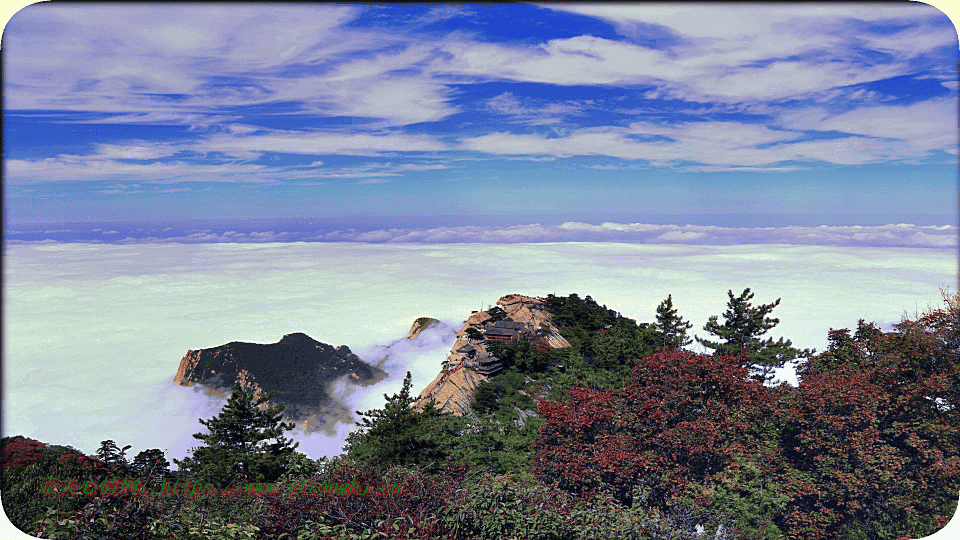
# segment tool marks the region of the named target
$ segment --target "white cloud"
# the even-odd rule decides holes
[[[259,182],[319,178],[357,178],[376,176],[397,176],[404,172],[446,169],[444,163],[390,163],[367,166],[330,169],[321,161],[313,161],[310,165],[272,166],[240,162],[259,159],[264,152],[273,152],[308,155],[341,154],[374,156],[396,152],[415,151],[425,152],[446,149],[445,145],[428,136],[420,135],[388,134],[384,135],[290,132],[275,131],[268,135],[256,136],[241,133],[217,134],[193,142],[176,144],[149,143],[120,145],[98,144],[93,155],[61,155],[54,158],[5,160],[6,180],[11,184],[26,184],[62,181],[101,181],[107,179],[124,179],[151,181]],[[186,156],[173,161],[159,161],[151,163],[136,163],[125,160],[153,160],[175,156],[181,152],[195,154],[223,153],[229,161],[218,163],[191,163]]]
[[[667,96],[692,100],[719,99],[723,100],[782,99],[912,73],[909,61],[938,47],[956,46],[956,33],[930,23],[942,20],[943,14],[928,6],[852,8],[844,6],[735,6],[713,5],[683,6],[628,6],[585,4],[557,4],[544,7],[594,16],[613,22],[625,36],[644,32],[635,25],[650,25],[675,36],[674,43],[660,50],[588,36],[553,40],[535,52],[486,44],[476,47],[464,43],[445,47],[456,58],[441,68],[455,72],[560,84],[657,84]],[[913,26],[889,35],[850,34],[840,23],[852,20],[909,23]],[[855,46],[867,45],[895,56],[888,64],[867,63],[857,56]],[[786,60],[804,54],[819,55],[813,60]],[[756,62],[773,64],[757,69]]]
[[[583,114],[582,106],[572,102],[560,103],[556,102],[550,103],[539,103],[529,99],[522,101],[510,92],[505,92],[486,101],[488,109],[500,114],[514,117],[513,121],[527,125],[546,125],[560,123],[565,115],[579,115]]]
[[[853,20],[872,22],[896,21],[919,25],[896,32],[888,36],[871,36],[874,42],[890,48],[907,49],[901,45],[915,40],[931,21],[943,18],[943,14],[927,5],[898,6],[821,4],[775,5],[754,5],[747,9],[740,6],[721,4],[635,6],[588,4],[544,4],[543,7],[598,17],[615,24],[626,35],[632,34],[637,23],[656,26],[674,32],[681,40],[678,49],[687,54],[711,53],[732,56],[742,63],[746,61],[795,54],[812,45],[825,48],[855,38],[843,33],[841,23]],[[929,38],[940,46],[952,44],[957,39],[947,33],[937,33]],[[810,35],[816,35],[818,40],[811,40]]]
[[[331,345],[345,344],[372,360],[407,332],[414,319],[431,315],[456,328],[470,312],[506,294],[585,294],[637,321],[653,321],[657,304],[671,293],[680,314],[693,322],[697,336],[710,315],[722,313],[729,289],[738,292],[750,286],[760,303],[783,298],[775,314],[782,321],[772,335],[789,337],[797,347],[825,348],[829,328],[852,328],[860,318],[885,324],[898,322],[904,310],[923,309],[941,299],[937,287],[956,283],[956,250],[863,247],[650,245],[603,243],[380,245],[346,243],[233,244],[8,246],[5,255],[4,365],[6,381],[4,435],[20,434],[52,443],[71,444],[90,454],[107,438],[133,446],[134,453],[149,448],[171,449],[171,457],[182,458],[198,442],[189,436],[202,428],[196,419],[215,416],[224,403],[170,384],[184,352],[234,341],[273,343],[286,333],[301,331]],[[362,407],[382,407],[382,393],[396,391],[401,373],[413,370],[417,392],[437,373],[449,347],[442,332],[423,345],[395,344],[387,368],[394,378],[347,398]],[[723,230],[649,226],[568,224],[567,230],[647,231],[651,236],[677,231],[722,235]],[[312,458],[340,449],[346,429],[337,438],[296,436]],[[892,235],[921,232],[907,225],[886,230]],[[506,233],[519,237],[536,230],[519,228]]]
[[[613,127],[572,130],[560,137],[527,134],[519,135],[500,132],[462,139],[460,143],[463,149],[494,154],[517,155],[551,155],[556,157],[602,155],[632,160],[646,160],[657,166],[671,166],[685,161],[707,165],[689,170],[794,170],[797,166],[783,167],[775,164],[786,161],[818,161],[846,165],[853,165],[927,157],[932,150],[955,150],[957,143],[955,107],[949,100],[937,100],[904,107],[882,106],[860,109],[830,118],[824,111],[815,109],[807,115],[796,113],[788,116],[784,123],[791,129],[773,129],[765,125],[715,121],[657,124],[650,122],[635,122],[627,128]],[[816,140],[794,141],[806,135],[801,129],[825,131],[847,131],[860,136]]]
[[[218,165],[196,164],[179,161],[144,164],[123,162],[97,155],[89,156],[72,156],[62,155],[55,158],[46,158],[34,160],[9,160],[5,162],[7,173],[7,181],[14,184],[42,183],[60,181],[97,181],[128,178],[139,181],[189,181],[230,182],[245,181],[260,182],[264,181],[264,175],[279,174],[280,170],[252,164],[232,164]],[[117,157],[127,159],[122,155]]]
[[[242,137],[218,135],[213,136],[194,146],[198,151],[209,152],[222,152],[228,155],[244,155],[250,152],[276,152],[315,155],[329,154],[372,155],[385,152],[428,151],[446,150],[446,145],[430,136],[420,135],[394,134],[380,135],[360,133],[356,134],[291,132],[293,133],[275,133],[267,135]]]
[[[178,119],[190,121],[190,115],[204,109],[212,111],[225,107],[292,101],[303,102],[305,109],[330,114],[388,118],[396,124],[437,120],[455,110],[445,103],[446,88],[427,79],[394,76],[387,73],[420,62],[429,51],[428,47],[402,47],[400,52],[377,51],[384,46],[384,33],[357,29],[345,30],[339,26],[355,17],[360,8],[348,6],[228,6],[151,7],[123,6],[93,10],[76,7],[47,6],[23,10],[12,22],[5,44],[10,89],[6,94],[8,108],[114,111],[123,113],[112,120],[139,123]],[[332,65],[323,75],[315,75],[317,68],[303,70],[304,66]],[[355,55],[376,52],[373,59],[351,60]],[[282,72],[293,66],[299,66],[298,78]],[[183,96],[176,100],[161,96],[169,94]]]
[[[113,159],[146,160],[157,159],[174,155],[176,152],[168,147],[146,142],[142,145],[120,145],[96,144],[96,158],[101,159]]]
[[[545,226],[538,224],[497,227],[468,226],[421,229],[400,228],[372,231],[339,231],[301,238],[307,241],[335,242],[346,241],[385,243],[500,243],[553,242],[620,242],[644,244],[665,244],[678,243],[704,245],[789,244],[797,245],[895,247],[956,249],[959,243],[956,226],[922,226],[903,224],[865,227],[857,226],[844,226],[739,228],[691,225],[663,225],[636,223],[605,223],[598,225],[575,222],[567,222],[557,226]]]
[[[955,99],[935,99],[908,105],[885,105],[869,107],[860,107],[816,123],[810,128],[822,131],[836,131],[883,138],[905,140],[907,144],[923,151],[934,149],[956,149],[958,141],[957,103]]]
[[[104,124],[146,124],[169,125],[189,125],[192,129],[205,128],[217,124],[225,124],[241,119],[237,116],[180,113],[172,112],[152,112],[150,113],[138,113],[112,116],[101,119],[86,119],[81,123]]]
[[[145,115],[171,119],[221,107],[294,101],[313,113],[383,118],[396,125],[439,120],[454,112],[445,84],[466,76],[562,84],[656,84],[665,92],[694,99],[779,99],[913,72],[908,62],[939,47],[956,45],[955,33],[939,24],[943,15],[928,6],[852,8],[844,6],[638,6],[564,4],[546,6],[606,19],[628,36],[643,34],[644,24],[674,36],[663,50],[585,35],[547,41],[534,49],[475,41],[464,34],[453,34],[435,44],[421,39],[413,27],[409,33],[343,27],[362,9],[354,6],[296,6],[162,7],[122,6],[94,10],[73,6],[28,7],[13,19],[7,39],[7,108],[123,111],[115,120],[150,121]],[[850,21],[908,23],[906,28],[887,34],[848,33]],[[855,48],[864,47],[892,55],[888,63],[864,62]],[[182,95],[178,100],[164,98],[163,94]],[[223,82],[209,74],[222,74]]]
[[[484,43],[444,41],[439,47],[450,56],[439,58],[432,63],[432,71],[447,74],[483,76],[495,78],[566,85],[581,84],[639,84],[664,78],[662,70],[667,68],[660,53],[630,44],[586,36],[552,40],[536,49]]]
[[[589,242],[642,244],[683,244],[708,246],[773,245],[896,248],[925,248],[937,250],[956,250],[960,242],[956,226],[920,226],[909,224],[893,224],[878,226],[800,226],[745,228],[692,225],[670,225],[606,222],[599,225],[579,222],[567,222],[556,226],[545,226],[540,224],[518,225],[504,227],[480,226],[437,227],[424,229],[398,228],[375,230],[341,230],[318,234],[308,231],[262,231],[258,232],[191,230],[180,236],[126,237],[116,243],[122,244],[227,243],[322,242],[326,243],[351,242],[404,244],[495,244]],[[41,242],[7,239],[10,245],[31,245]],[[46,231],[51,235],[58,231]]]
[[[657,126],[652,123],[575,129],[556,139],[493,132],[462,140],[462,148],[502,155],[605,155],[666,165],[691,161],[702,165],[687,170],[787,170],[776,163],[787,160],[816,161],[848,165],[921,158],[937,150],[956,153],[955,99],[937,100],[906,106],[885,106],[881,94],[848,88],[852,85],[916,73],[915,62],[937,48],[956,45],[956,33],[942,24],[943,15],[928,6],[763,5],[629,6],[589,4],[558,4],[545,7],[602,18],[633,38],[666,35],[659,48],[585,35],[549,40],[532,47],[476,41],[468,33],[453,33],[440,40],[422,38],[415,26],[405,30],[347,28],[362,8],[354,6],[193,6],[183,7],[119,6],[94,10],[81,6],[34,6],[17,13],[5,36],[5,96],[8,109],[55,109],[117,113],[91,122],[188,125],[199,131],[215,125],[229,130],[178,147],[182,150],[223,153],[242,160],[254,160],[264,152],[367,155],[389,152],[450,150],[438,136],[373,133],[369,124],[358,131],[296,132],[259,128],[221,111],[235,106],[285,104],[303,114],[367,118],[377,128],[439,121],[457,112],[452,84],[504,80],[569,85],[652,86],[647,96],[708,102],[701,114],[726,107],[773,116],[769,127],[733,122],[704,122]],[[71,157],[11,161],[11,170],[65,179],[58,163],[79,162],[79,179],[101,175],[210,175],[185,163],[126,167],[102,159],[123,159],[124,146],[118,145],[95,162]],[[531,100],[505,92],[486,101],[488,108],[527,125],[550,125],[586,111],[585,102]],[[836,116],[823,107],[781,110],[774,103],[788,99],[851,100],[870,104]],[[836,130],[862,136],[842,140],[786,143],[800,130]],[[250,164],[225,168],[230,179],[273,173]],[[866,23],[896,23],[904,28],[875,34],[858,27]],[[437,8],[424,21],[468,15]],[[631,136],[658,133],[675,141],[640,142]],[[142,156],[164,156],[170,149],[144,147]],[[879,60],[864,55],[864,50],[885,55]],[[756,146],[771,142],[785,143],[759,150]],[[903,139],[896,143],[864,137]]]

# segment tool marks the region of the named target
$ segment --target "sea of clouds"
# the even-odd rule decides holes
[[[275,220],[269,223],[256,220],[220,220],[185,224],[100,223],[14,224],[7,234],[6,244],[19,245],[55,244],[65,242],[125,244],[195,243],[347,242],[384,243],[492,243],[607,242],[653,244],[717,245],[780,244],[852,247],[890,247],[957,248],[960,242],[956,225],[920,225],[904,223],[877,225],[794,225],[755,227],[744,224],[723,226],[691,223],[633,223],[607,222],[596,224],[573,221],[551,224],[451,225],[449,218],[422,219],[433,224],[411,223],[412,219],[388,219],[382,227],[369,220],[355,222],[345,227],[340,223],[312,220]],[[723,221],[736,221],[728,215]]]
[[[182,458],[199,442],[190,436],[204,429],[196,420],[216,416],[225,401],[170,383],[186,350],[213,347],[232,341],[274,343],[287,333],[302,332],[331,345],[346,344],[369,363],[381,363],[390,374],[389,380],[363,389],[341,382],[333,393],[353,410],[383,407],[383,394],[399,392],[405,371],[411,371],[417,393],[436,376],[464,319],[474,310],[488,307],[505,294],[585,294],[637,321],[654,321],[656,306],[670,293],[681,315],[694,323],[697,336],[710,315],[723,313],[730,289],[736,294],[749,286],[755,294],[754,304],[783,300],[773,313],[782,323],[770,334],[789,337],[799,347],[825,348],[829,328],[855,328],[860,317],[888,328],[902,318],[940,304],[939,288],[957,286],[957,259],[954,251],[937,249],[774,245],[701,246],[607,243],[465,244],[378,244],[344,243],[93,244],[7,245],[4,291],[4,435],[20,434],[51,443],[68,444],[92,454],[106,438],[133,446],[132,453],[152,447],[170,451],[168,457]],[[351,425],[341,424],[337,436],[295,434],[302,450],[313,458],[338,454]],[[425,315],[445,322],[414,341],[404,339],[413,321]],[[779,376],[794,381],[787,369]]]

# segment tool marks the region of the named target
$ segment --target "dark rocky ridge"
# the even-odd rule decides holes
[[[284,335],[277,344],[264,344],[233,342],[216,347],[187,352],[181,361],[173,383],[185,386],[202,385],[208,393],[227,397],[236,381],[257,397],[272,390],[276,391],[269,404],[285,404],[284,420],[296,423],[297,427],[308,433],[322,431],[329,435],[335,435],[337,422],[354,424],[353,412],[332,395],[334,383],[345,375],[348,382],[361,386],[374,384],[386,378],[387,374],[378,368],[365,363],[346,346],[335,347],[315,340],[302,333]]]

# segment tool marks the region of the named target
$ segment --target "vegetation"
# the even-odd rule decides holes
[[[71,447],[49,445],[20,436],[3,438],[0,448],[4,509],[22,530],[45,538],[228,539],[548,539],[627,538],[892,539],[930,535],[955,514],[960,472],[960,297],[944,295],[947,306],[901,322],[893,335],[860,320],[857,330],[830,330],[828,350],[805,357],[798,370],[800,386],[769,386],[760,375],[797,351],[788,340],[759,340],[778,320],[765,317],[779,302],[752,308],[749,289],[736,299],[731,292],[723,326],[713,316],[705,328],[720,339],[711,355],[685,350],[689,325],[674,310],[671,295],[658,307],[656,324],[638,323],[577,295],[547,298],[555,322],[573,347],[557,351],[533,342],[489,344],[507,367],[475,390],[472,415],[456,417],[430,406],[414,411],[409,372],[399,393],[385,398],[385,408],[365,412],[340,457],[315,461],[299,453],[282,435],[290,426],[238,387],[219,417],[203,422],[212,431],[174,473],[159,449],[144,450],[128,462],[127,449],[107,439],[90,458]],[[392,496],[287,496],[283,490],[240,496],[157,495],[161,484],[221,478],[228,472],[290,488],[314,481],[403,486]],[[97,495],[95,487],[118,475],[129,475],[156,489],[114,497]],[[72,496],[51,487],[50,478],[75,478],[95,488]]]
[[[486,338],[480,331],[473,327],[471,327],[466,330],[466,336],[470,339],[477,341],[482,341]]]
[[[673,306],[672,295],[668,295],[668,297],[658,306],[655,327],[658,332],[663,336],[661,347],[673,350],[680,350],[691,344],[693,340],[686,335],[686,331],[692,328],[692,323],[686,321],[678,315],[678,311]]]
[[[384,409],[357,412],[363,422],[357,424],[358,429],[348,435],[344,451],[350,456],[360,461],[384,466],[397,465],[411,465],[426,466],[431,472],[436,472],[449,454],[446,449],[453,434],[443,433],[443,419],[451,415],[440,411],[431,401],[421,413],[410,408],[417,399],[411,395],[412,381],[411,373],[407,372],[401,392],[389,397],[384,393],[386,404]]]
[[[293,429],[293,424],[280,422],[284,405],[261,408],[275,393],[270,392],[257,398],[243,389],[238,381],[234,386],[232,395],[219,416],[210,420],[201,419],[200,423],[208,428],[209,434],[197,433],[193,437],[205,442],[206,446],[193,449],[193,457],[186,458],[182,461],[174,460],[181,469],[191,474],[197,479],[216,486],[226,486],[240,478],[245,482],[275,482],[285,471],[285,466],[298,444],[290,445],[292,441],[283,437],[283,432]]]
[[[495,306],[486,312],[491,316],[490,321],[494,322],[501,321],[505,319],[507,315],[505,311],[499,306]]]
[[[723,342],[712,342],[708,340],[696,338],[700,344],[715,351],[714,355],[723,356],[743,355],[745,366],[763,380],[771,380],[774,369],[781,367],[787,362],[799,357],[811,357],[815,351],[807,349],[801,350],[793,348],[790,340],[785,341],[782,337],[775,343],[772,338],[761,341],[760,337],[779,323],[779,319],[765,317],[781,302],[779,298],[773,303],[752,307],[748,301],[755,295],[747,287],[740,296],[735,298],[732,291],[728,291],[729,299],[727,311],[723,314],[725,321],[723,325],[718,324],[718,316],[711,316],[703,329],[709,333],[723,339]]]

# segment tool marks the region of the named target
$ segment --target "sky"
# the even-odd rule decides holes
[[[955,26],[939,9],[923,4],[732,4],[349,5],[38,5],[12,15],[0,45],[4,61],[3,432],[94,452],[107,437],[138,451],[157,447],[180,459],[199,442],[192,438],[225,402],[171,383],[185,352],[235,341],[273,343],[292,331],[350,349],[390,372],[390,379],[364,390],[341,384],[329,390],[353,409],[379,408],[411,370],[417,392],[435,377],[465,317],[507,294],[586,294],[627,316],[648,323],[667,294],[700,337],[709,316],[724,312],[728,291],[754,290],[756,305],[782,299],[772,335],[822,352],[830,328],[855,328],[861,318],[885,328],[941,303],[940,289],[958,286],[958,41]],[[331,435],[294,435],[308,456],[336,455],[350,427],[340,424]],[[426,315],[445,323],[413,342],[404,339],[413,320]]]
[[[664,221],[683,226],[694,216],[712,226],[736,223],[798,225],[957,225],[957,32],[945,14],[926,4],[672,5],[551,4],[535,5],[228,5],[224,6],[54,5],[39,3],[15,13],[4,33],[5,208],[7,225],[51,222],[312,219],[351,218],[368,224],[436,217],[513,225]]]

